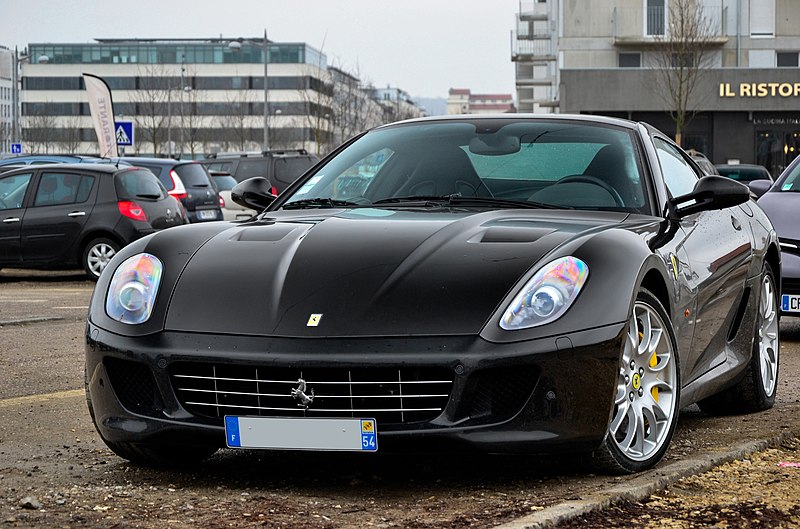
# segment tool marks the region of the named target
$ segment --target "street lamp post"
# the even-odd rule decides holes
[[[169,86],[167,90],[167,112],[168,116],[167,123],[167,141],[168,157],[173,159],[174,151],[172,141],[172,112],[171,95],[173,90],[179,90],[179,98],[181,120],[180,125],[180,158],[183,154],[184,132],[184,107],[183,94],[192,90],[191,86],[187,86],[185,82],[185,56],[181,64],[180,85],[176,87]]]
[[[264,28],[264,36],[261,44],[262,48],[264,72],[263,76],[264,92],[263,119],[263,138],[262,151],[269,151],[269,99],[268,76],[268,49],[267,30]],[[254,41],[240,39],[236,41],[231,41],[228,45],[229,49],[235,52],[240,51],[243,43],[252,45],[256,45]]]

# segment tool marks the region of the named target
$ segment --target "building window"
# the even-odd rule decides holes
[[[775,0],[750,0],[750,35],[753,37],[773,37],[775,33]]]
[[[800,65],[798,59],[798,52],[777,52],[777,67],[797,67]]]
[[[641,53],[619,53],[618,58],[618,66],[621,68],[641,68]]]
[[[646,30],[648,36],[661,36],[665,35],[666,5],[665,7],[666,0],[646,0]]]

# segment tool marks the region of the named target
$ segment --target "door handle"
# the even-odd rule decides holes
[[[9,224],[10,223],[19,222],[21,218],[11,217],[3,220],[3,223]]]
[[[742,229],[741,223],[740,222],[736,217],[732,216],[731,217],[731,222],[734,229],[738,231]]]
[[[68,214],[69,217],[74,217],[72,218],[83,216],[84,216],[87,214],[83,211],[76,211]]]

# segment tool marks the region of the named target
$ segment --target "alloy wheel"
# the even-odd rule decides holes
[[[100,242],[90,247],[87,257],[87,264],[92,273],[99,277],[102,272],[109,262],[114,256],[116,253],[116,249],[109,244],[104,242]]]
[[[672,425],[676,418],[677,384],[678,379],[676,355],[665,323],[653,307],[646,303],[637,300],[628,326],[628,331],[619,371],[614,411],[609,430],[610,437],[622,453],[628,458],[635,461],[644,461],[656,454],[669,439]]]
[[[759,363],[762,385],[765,395],[771,396],[775,390],[779,360],[779,324],[774,282],[771,275],[765,274],[762,280],[760,301],[759,305],[758,344]]]

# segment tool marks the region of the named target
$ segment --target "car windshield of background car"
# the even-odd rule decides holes
[[[800,165],[795,165],[787,176],[783,181],[780,186],[778,190],[782,192],[800,192]]]
[[[198,187],[210,186],[210,178],[201,164],[197,163],[188,163],[190,164],[180,165],[175,167],[176,172],[185,186]]]
[[[485,187],[490,197],[526,202],[546,202],[561,206],[565,195],[584,192],[588,198],[576,207],[588,209],[623,209],[629,211],[647,211],[648,206],[631,132],[624,129],[577,122],[537,120],[477,120],[473,123],[424,123],[386,128],[370,132],[355,142],[321,168],[287,199],[286,204],[301,200],[328,199],[348,200],[366,205],[399,197],[428,196],[479,196]],[[622,198],[623,204],[609,203],[610,194],[602,188],[612,186]],[[592,193],[606,197],[594,204],[591,199]],[[572,185],[554,186],[567,177]],[[553,191],[543,194],[539,192],[552,186]]]
[[[231,190],[237,183],[236,179],[229,175],[221,175],[219,176],[213,176],[213,180],[218,190],[223,191]]]
[[[165,198],[167,193],[166,190],[157,178],[148,171],[142,170],[136,170],[122,172],[117,174],[115,180],[115,186],[118,198],[122,200],[149,199],[156,200]]]

